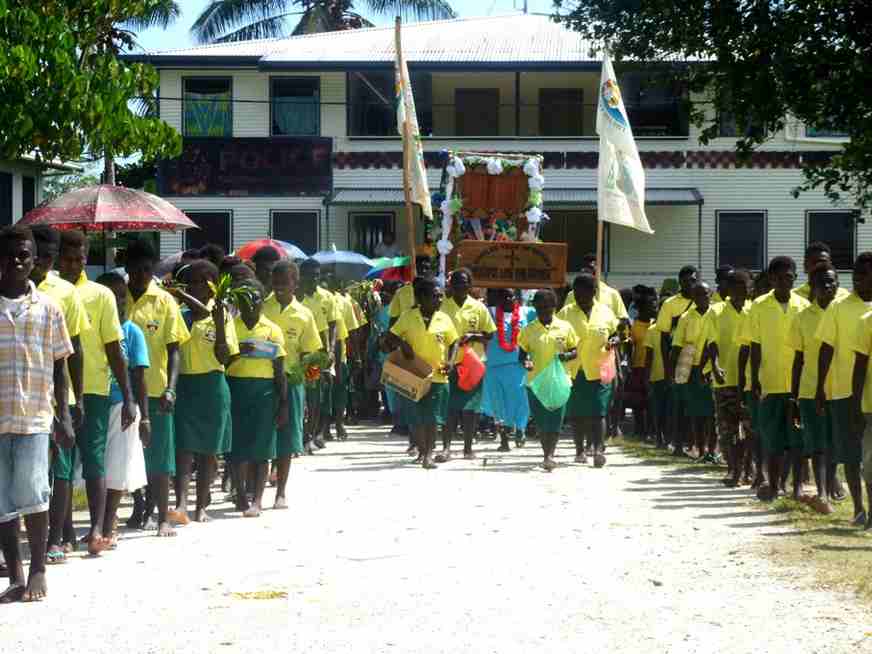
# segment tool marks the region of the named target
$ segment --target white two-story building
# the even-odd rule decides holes
[[[400,139],[397,135],[394,102],[394,28],[368,29],[155,52],[129,57],[154,64],[160,72],[160,113],[184,137],[183,157],[160,167],[159,192],[191,216],[203,229],[161,238],[162,255],[212,240],[232,249],[253,239],[270,236],[295,243],[308,252],[331,245],[369,252],[385,230],[396,230],[399,243],[405,243]],[[683,92],[649,71],[618,68],[619,82],[647,173],[647,211],[655,236],[606,225],[606,273],[613,285],[656,284],[685,264],[697,264],[709,278],[722,262],[760,270],[773,255],[786,254],[801,260],[806,243],[817,239],[829,242],[839,269],[849,269],[857,252],[872,249],[872,224],[864,223],[852,206],[835,207],[819,192],[792,197],[791,190],[802,182],[801,164],[838,149],[839,134],[816,134],[793,122],[785,133],[773,134],[745,166],[738,166],[734,152],[735,126],[722,119],[722,137],[703,147],[683,108]],[[514,15],[412,24],[403,28],[403,48],[410,68],[432,191],[440,186],[444,149],[541,153],[545,159],[545,209],[552,219],[544,227],[543,240],[568,242],[570,272],[595,245],[597,148],[595,109],[601,62],[581,36],[542,16]]]

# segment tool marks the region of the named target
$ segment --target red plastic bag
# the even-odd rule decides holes
[[[613,350],[609,349],[600,364],[600,380],[602,383],[607,385],[612,383],[616,376],[617,372],[615,358],[615,354]]]
[[[465,392],[473,391],[480,383],[485,373],[485,365],[481,360],[473,349],[467,345],[463,349],[463,356],[461,361],[457,364],[456,368],[458,379],[458,387]]]

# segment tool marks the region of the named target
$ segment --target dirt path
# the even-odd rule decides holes
[[[406,464],[403,442],[385,439],[383,430],[356,429],[349,440],[293,465],[290,512],[268,512],[259,520],[242,520],[221,504],[211,525],[191,525],[167,543],[140,533],[125,534],[119,549],[96,560],[78,559],[50,571],[51,600],[36,606],[19,605],[0,609],[3,651],[172,652],[452,652],[732,652],[872,652],[872,615],[848,596],[815,589],[807,570],[790,576],[759,553],[788,528],[783,519],[752,508],[747,491],[724,489],[694,469],[647,465],[613,452],[604,470],[567,465],[549,475],[536,469],[536,444],[508,455],[496,455],[492,443],[479,446],[488,463],[453,461],[430,473]],[[253,592],[279,598],[256,600],[233,594]]]

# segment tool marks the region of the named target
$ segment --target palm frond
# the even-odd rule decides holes
[[[122,23],[122,25],[134,31],[140,31],[155,27],[159,27],[165,29],[179,18],[181,14],[181,10],[178,4],[173,0],[161,0],[158,5],[142,15],[132,17]]]
[[[457,14],[446,0],[366,0],[367,5],[372,13],[387,16],[399,16],[404,19],[427,20],[435,20],[456,18]]]
[[[299,0],[212,0],[196,19],[190,31],[197,42],[208,43],[232,40],[239,41],[254,38],[266,38],[262,35],[279,36],[282,34],[275,32],[275,19],[278,14],[284,14],[291,6],[299,4]],[[231,34],[237,34],[236,38],[228,39]],[[268,20],[270,25],[259,25]],[[250,33],[257,36],[243,36]]]
[[[332,31],[336,29],[327,10],[322,5],[315,5],[305,10],[299,21],[292,31],[292,35],[295,36]]]
[[[246,41],[260,39],[282,37],[286,35],[286,17],[293,14],[281,14],[281,15],[259,20],[243,26],[233,31],[212,40],[211,43],[225,43]]]

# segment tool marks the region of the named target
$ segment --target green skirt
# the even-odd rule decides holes
[[[230,451],[232,438],[230,406],[231,402],[230,392],[224,372],[214,371],[204,374],[180,375],[178,379],[175,418],[176,450],[206,455],[219,455]]]
[[[586,380],[583,371],[579,371],[573,383],[572,390],[566,408],[566,417],[573,418],[580,417],[603,417],[607,415],[614,387],[612,384],[605,384],[598,380]]]
[[[449,396],[449,385],[445,383],[433,383],[428,393],[418,403],[399,396],[403,404],[403,415],[407,423],[411,427],[421,426],[444,425],[446,420]]]
[[[301,384],[292,384],[288,383],[288,423],[277,432],[277,438],[276,457],[281,458],[297,454],[302,454],[304,449],[303,440],[305,405],[305,386]]]
[[[351,390],[350,369],[347,363],[339,363],[337,366],[337,375],[332,384],[331,395],[331,406],[334,417],[343,415],[347,407]]]
[[[483,398],[483,380],[473,389],[469,391],[465,391],[458,387],[456,373],[452,375],[449,385],[450,387],[450,396],[448,402],[448,409],[450,413],[464,412],[481,413]]]
[[[817,414],[815,399],[799,399],[800,414],[803,430],[803,441],[805,454],[810,454],[827,451],[832,448],[832,421],[828,407],[823,417]]]
[[[149,417],[151,424],[151,441],[148,447],[144,448],[144,455],[147,475],[174,475],[176,471],[175,466],[175,440],[174,421],[172,413],[162,413],[160,399],[149,397]]]
[[[554,411],[550,411],[541,403],[533,392],[528,387],[527,392],[532,420],[537,429],[540,433],[560,433],[566,413],[566,405]]]
[[[274,379],[228,377],[227,381],[231,392],[232,434],[233,432],[231,459],[235,462],[264,462],[276,458],[277,436],[275,421],[276,398]]]

